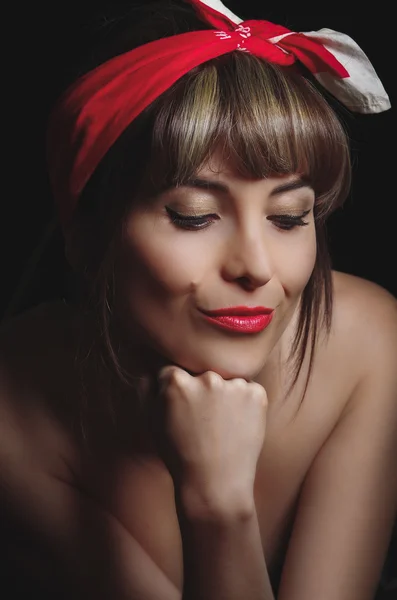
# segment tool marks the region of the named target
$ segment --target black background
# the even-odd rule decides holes
[[[47,230],[54,211],[46,174],[44,141],[46,121],[50,107],[63,86],[83,50],[89,43],[89,21],[104,7],[116,7],[122,3],[110,0],[93,2],[70,0],[49,4],[31,3],[29,8],[14,4],[11,16],[3,17],[3,33],[8,37],[7,52],[3,59],[3,96],[6,102],[2,126],[3,182],[1,198],[1,216],[0,315],[4,315],[25,270]],[[334,268],[372,280],[397,295],[396,243],[395,154],[395,108],[376,115],[348,115],[345,120],[351,138],[354,166],[354,175],[352,191],[345,207],[332,217],[329,226],[329,238]],[[279,5],[248,0],[225,0],[225,4],[241,18],[263,18],[283,24],[293,30],[308,31],[327,27],[345,32],[355,39],[370,58],[394,105],[396,96],[394,35],[390,10],[377,3],[376,13],[351,7],[348,14],[318,3],[317,11],[305,3],[284,2]],[[40,277],[31,301],[45,297],[52,285],[56,287],[59,249],[55,246],[39,270]]]

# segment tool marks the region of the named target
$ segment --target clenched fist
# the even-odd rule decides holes
[[[264,388],[259,384],[241,379],[224,380],[220,375],[210,371],[198,376],[192,376],[179,367],[170,366],[163,368],[159,375],[160,388],[158,400],[162,405],[163,418],[163,437],[167,456],[166,461],[175,482],[185,502],[192,510],[200,508],[242,510],[251,508],[257,463],[265,437],[267,398]]]

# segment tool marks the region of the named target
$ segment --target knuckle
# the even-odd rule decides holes
[[[219,389],[221,386],[223,381],[222,377],[218,374],[212,371],[207,371],[200,377],[202,377],[202,381],[206,384],[206,386],[212,389]]]
[[[188,373],[181,369],[177,368],[176,367],[172,374],[171,379],[171,380],[175,387],[181,388],[186,386],[188,384],[189,380],[190,377]]]
[[[231,381],[231,385],[236,389],[240,391],[245,390],[247,389],[248,385],[249,385],[245,379],[241,378],[236,378],[232,380]]]
[[[267,406],[268,401],[266,392],[263,386],[255,382],[249,385],[253,386],[251,387],[253,398],[254,398],[260,402],[265,406]]]
[[[188,381],[189,375],[183,370],[177,367],[171,366],[167,366],[162,369],[159,374],[159,379],[161,386],[163,389],[167,387],[176,388],[180,388],[184,386]]]

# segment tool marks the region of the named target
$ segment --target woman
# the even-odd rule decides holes
[[[388,108],[387,96],[366,59],[354,45],[360,68],[366,69],[365,88],[341,63],[328,31],[300,37],[268,22],[240,21],[219,2],[149,2],[130,14],[124,33],[116,30],[98,69],[90,64],[85,75],[67,90],[55,109],[49,125],[49,169],[66,242],[66,255],[80,281],[68,303],[45,304],[9,322],[2,332],[1,427],[1,467],[2,503],[7,515],[9,552],[21,575],[54,597],[131,599],[368,600],[374,597],[396,514],[397,384],[394,361],[397,348],[396,300],[386,291],[367,281],[330,270],[323,229],[328,215],[343,203],[349,189],[350,166],[347,139],[339,120],[320,92],[319,83],[349,107],[369,112]]]

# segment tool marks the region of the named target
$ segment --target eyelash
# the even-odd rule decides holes
[[[214,214],[201,215],[203,216],[182,215],[166,206],[166,210],[171,221],[178,228],[189,230],[200,230],[209,227],[213,221],[220,218]],[[283,231],[290,231],[296,227],[308,226],[309,222],[302,219],[311,211],[307,210],[300,215],[277,215],[268,217],[268,219],[275,224],[277,228]]]

